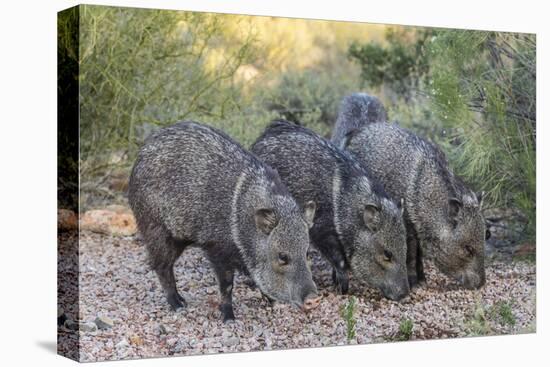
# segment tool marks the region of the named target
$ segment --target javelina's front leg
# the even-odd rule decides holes
[[[333,268],[332,279],[336,288],[340,294],[345,294],[349,291],[349,286],[348,265],[339,242],[334,235],[327,235],[317,246],[326,259],[330,262]]]
[[[411,289],[418,284],[419,280],[417,271],[419,258],[418,259],[419,252],[418,250],[419,246],[418,241],[415,234],[407,232],[407,270],[409,286]]]
[[[417,250],[416,267],[417,279],[418,283],[425,283],[426,279],[424,271],[423,262],[423,253],[419,241],[417,241]]]
[[[232,295],[234,274],[237,264],[233,261],[237,256],[230,249],[230,247],[217,244],[210,244],[207,248],[207,255],[215,271],[219,286],[220,292],[220,302],[219,309],[222,315],[223,322],[226,322],[235,319],[232,303]]]
[[[333,268],[332,275],[332,279],[334,283],[335,286],[340,294],[347,294],[349,289],[349,277],[346,271],[335,268]]]
[[[222,264],[216,264],[215,269],[219,285],[220,291],[220,303],[219,307],[224,323],[235,319],[232,303],[232,295],[234,275],[234,271],[233,269]]]

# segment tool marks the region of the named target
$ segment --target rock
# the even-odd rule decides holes
[[[109,329],[113,327],[114,325],[114,321],[108,317],[104,316],[98,316],[94,321],[99,330],[104,330]]]
[[[173,331],[170,327],[163,324],[160,324],[159,327],[159,331],[161,335],[164,334],[169,334],[173,333]]]
[[[94,232],[117,236],[131,236],[137,232],[137,228],[135,219],[133,215],[129,213],[119,213],[109,210],[89,210],[80,218],[80,225],[82,230],[88,230]]]
[[[129,347],[130,346],[127,340],[125,339],[123,339],[115,345],[115,347],[117,350],[121,349],[125,349]]]
[[[227,346],[234,346],[238,345],[240,341],[238,337],[236,336],[232,336],[224,340],[224,344]]]
[[[86,323],[81,323],[79,326],[79,330],[82,332],[93,332],[97,331],[97,327],[95,323],[91,322],[84,322]]]
[[[77,329],[78,331],[78,324],[73,321],[74,320],[66,319],[64,323],[64,327],[70,330],[76,331]]]
[[[77,216],[74,211],[66,209],[58,209],[57,216],[57,221],[58,231],[69,231],[78,229],[78,221]]]
[[[67,321],[67,318],[63,309],[64,308],[62,308],[58,306],[57,317],[57,322],[58,326],[64,325],[65,321]]]
[[[139,336],[135,334],[129,338],[131,343],[134,345],[139,346],[143,345],[144,344],[143,339]]]
[[[227,339],[233,336],[233,333],[229,332],[231,331],[224,330],[222,334],[222,338],[225,339]]]

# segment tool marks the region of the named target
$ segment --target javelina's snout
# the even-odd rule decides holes
[[[409,290],[407,286],[407,289],[405,289],[401,288],[395,291],[389,292],[388,293],[384,292],[384,296],[394,301],[399,301],[405,297],[409,294]]]
[[[410,293],[410,289],[407,277],[404,277],[405,280],[401,282],[397,285],[392,285],[382,288],[382,291],[385,297],[394,301],[399,301],[405,297]]]
[[[322,297],[316,294],[316,293],[312,293],[305,297],[305,298],[303,302],[303,306],[302,307],[304,311],[308,311],[315,308],[319,306]]]

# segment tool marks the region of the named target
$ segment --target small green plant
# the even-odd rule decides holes
[[[511,302],[502,301],[498,302],[491,306],[484,305],[480,300],[476,305],[471,318],[467,319],[466,324],[470,336],[479,336],[492,335],[494,332],[493,326],[498,323],[502,326],[507,326],[511,327],[515,326],[516,322],[515,316],[513,315]]]
[[[498,314],[499,315],[501,324],[511,326],[515,326],[516,322],[515,316],[513,315],[512,310],[511,304],[507,302],[500,302],[494,307],[496,307]]]
[[[341,312],[342,316],[345,321],[346,325],[346,333],[347,341],[349,342],[355,338],[356,334],[356,322],[354,314],[355,312],[356,298],[353,296],[351,296],[345,306],[343,306]]]
[[[412,320],[407,318],[401,321],[399,327],[399,331],[398,335],[397,340],[404,341],[410,340],[412,333],[414,325]]]
[[[488,318],[492,315],[490,311],[489,313],[480,301],[476,305],[471,318],[466,321],[467,330],[470,336],[480,336],[489,335],[492,333],[492,329],[488,322]]]

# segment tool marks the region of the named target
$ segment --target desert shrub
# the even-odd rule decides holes
[[[80,24],[80,98],[82,175],[91,177],[105,167],[111,167],[117,163],[128,165],[143,137],[137,134],[143,124],[162,126],[181,120],[199,118],[205,121],[219,121],[239,110],[239,81],[234,77],[240,66],[248,62],[253,56],[252,50],[253,36],[244,25],[238,42],[221,42],[226,40],[224,18],[216,14],[108,7],[82,6]]]
[[[386,43],[374,42],[363,44],[356,42],[352,43],[348,51],[348,57],[359,64],[361,68],[361,77],[365,85],[371,88],[378,88],[384,85],[388,87],[395,93],[408,99],[418,87],[428,69],[428,63],[425,54],[425,44],[431,35],[433,30],[427,28],[423,29],[407,27],[400,27],[394,28],[390,27],[386,31]]]
[[[487,191],[489,205],[505,205],[520,209],[528,217],[526,235],[531,238],[535,235],[536,189],[535,151],[536,135],[536,85],[535,81],[536,65],[536,44],[533,35],[471,31],[447,31],[440,31],[430,46],[430,62],[432,86],[429,90],[433,108],[449,133],[446,148],[458,172],[469,180],[477,189]]]
[[[277,116],[313,129],[322,135],[328,136],[336,119],[340,101],[346,95],[356,91],[359,86],[357,78],[352,71],[347,74],[342,73],[336,76],[323,70],[307,69],[303,71],[292,70],[282,74],[276,82],[275,88],[266,90],[261,97],[267,110],[274,112]]]

